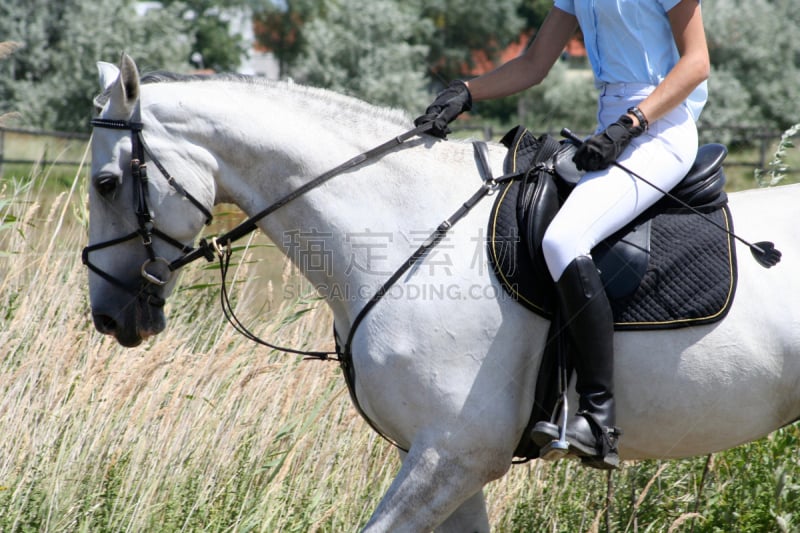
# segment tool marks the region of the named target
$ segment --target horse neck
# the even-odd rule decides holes
[[[481,183],[469,144],[416,139],[386,155],[339,176],[300,197],[258,223],[262,230],[293,259],[313,283],[377,287],[438,223],[454,211]],[[399,120],[395,114],[330,93],[278,84],[269,86],[205,82],[182,89],[180,98],[193,125],[184,132],[191,142],[210,151],[216,163],[215,176],[218,201],[234,202],[249,215],[257,213],[279,198],[348,159],[406,131],[413,125]],[[371,253],[376,250],[354,250],[352,242],[360,236],[365,244],[378,245],[381,264],[370,269],[354,268],[358,253]],[[320,245],[334,269],[307,269],[296,253],[310,250]],[[376,237],[363,237],[370,232]]]

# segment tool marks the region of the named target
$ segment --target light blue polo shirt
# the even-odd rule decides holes
[[[577,17],[584,36],[584,40],[595,77],[595,84],[599,87],[605,84],[618,83],[643,83],[657,86],[675,65],[680,57],[673,36],[667,12],[678,4],[681,0],[554,0],[554,6]],[[707,85],[704,81],[685,102],[696,122],[707,99]]]

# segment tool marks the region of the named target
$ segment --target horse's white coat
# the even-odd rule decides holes
[[[528,416],[547,323],[505,297],[489,269],[483,246],[491,199],[485,200],[369,314],[356,335],[353,347],[358,397],[364,410],[385,434],[409,449],[400,472],[365,529],[372,531],[489,531],[481,487],[506,472]],[[615,340],[618,423],[623,429],[622,458],[672,458],[704,454],[756,439],[800,416],[800,250],[796,230],[800,185],[730,194],[737,232],[749,240],[772,239],[784,255],[780,265],[767,271],[755,263],[747,247],[738,244],[739,286],[731,313],[718,324],[670,331],[617,333]],[[148,84],[141,87],[141,117],[147,142],[173,175],[203,202],[234,202],[251,215],[314,176],[412,127],[405,117],[330,93],[284,84],[208,81]],[[338,328],[344,335],[367,298],[437,225],[473,193],[481,183],[470,144],[426,138],[412,141],[382,158],[336,178],[278,211],[259,226],[303,268],[313,245],[324,242],[323,268],[305,268],[305,275],[326,294]],[[122,179],[122,191],[111,198],[90,191],[92,244],[127,233],[135,223],[128,189],[129,140],[124,132],[96,129],[93,142],[93,177],[108,171]],[[118,329],[137,339],[158,332],[162,326],[146,312],[130,312],[131,298],[90,273],[93,312],[115,318]],[[159,229],[190,241],[203,224],[197,210],[169,188],[151,167],[152,206]],[[144,252],[133,242],[96,253],[98,264],[120,278],[135,276]],[[137,94],[129,94],[138,81],[132,61],[124,55],[122,65],[127,91],[112,90],[101,117],[126,118],[135,111]],[[491,161],[499,176],[504,149],[491,146]],[[161,247],[168,260],[176,256],[174,249]],[[100,80],[106,82],[112,77],[104,66]]]

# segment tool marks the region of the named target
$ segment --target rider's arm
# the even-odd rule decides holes
[[[578,27],[577,18],[573,15],[554,7],[549,13],[539,30],[531,46],[520,56],[485,74],[466,82],[474,101],[503,97],[517,93],[541,82],[545,77]]]
[[[703,24],[700,3],[696,0],[682,0],[668,12],[670,22],[674,38],[681,58],[656,89],[638,106],[650,124],[680,104],[709,76],[710,62]],[[638,119],[630,114],[635,126],[639,124]]]

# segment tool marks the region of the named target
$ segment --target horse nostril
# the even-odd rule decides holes
[[[114,334],[117,329],[117,324],[115,320],[110,316],[101,314],[94,314],[93,317],[95,326],[98,331],[103,334]]]

